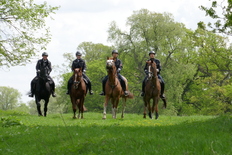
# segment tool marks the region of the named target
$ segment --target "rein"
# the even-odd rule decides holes
[[[75,73],[74,78],[74,88],[77,89],[78,89],[78,85],[82,82],[80,81],[84,78],[82,78],[84,76],[79,76],[76,74],[78,73]],[[79,82],[78,80],[77,82],[76,80],[78,76],[80,78]]]

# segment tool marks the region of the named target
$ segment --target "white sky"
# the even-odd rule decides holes
[[[47,24],[50,28],[52,35],[52,40],[49,44],[46,51],[49,55],[48,59],[51,61],[52,65],[60,65],[64,62],[63,53],[73,53],[75,56],[76,49],[79,44],[85,41],[86,42],[101,43],[107,45],[112,45],[106,41],[108,36],[107,32],[109,25],[112,21],[116,21],[117,25],[122,29],[126,29],[125,25],[127,18],[133,14],[133,12],[144,8],[149,10],[149,11],[161,13],[166,12],[171,13],[176,21],[179,22],[184,23],[186,27],[195,30],[199,21],[210,21],[209,17],[205,17],[205,13],[199,9],[199,5],[210,6],[210,0],[47,0],[47,3],[52,6],[62,6],[53,16],[54,20],[48,20]],[[33,99],[28,97],[26,94],[30,89],[30,81],[35,77],[35,67],[37,59],[32,61],[32,63],[25,66],[11,67],[10,69],[0,68],[0,86],[6,86],[14,88],[18,90],[22,93],[22,101],[25,103]],[[54,68],[50,76],[54,76],[58,74]],[[13,78],[13,73],[18,75],[17,79]],[[45,0],[34,0],[39,3]],[[38,59],[40,59],[43,51],[39,54]]]

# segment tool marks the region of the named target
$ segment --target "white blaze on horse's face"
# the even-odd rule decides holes
[[[113,60],[107,60],[106,63],[107,68],[108,67],[112,67],[113,65]]]

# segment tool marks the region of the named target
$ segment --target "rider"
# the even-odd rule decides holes
[[[160,97],[163,98],[165,98],[164,93],[164,88],[165,84],[163,79],[160,74],[161,70],[161,65],[160,60],[156,59],[155,58],[155,54],[157,54],[153,51],[150,51],[149,54],[150,59],[146,61],[152,60],[156,63],[157,69],[158,78],[160,79],[161,87],[161,93]],[[144,69],[144,70],[146,74],[146,76],[143,81],[142,86],[142,91],[141,96],[144,96],[145,82],[147,78],[148,72],[148,67],[147,62]]]
[[[123,67],[122,62],[121,60],[117,58],[118,56],[118,52],[117,50],[113,50],[112,53],[112,54],[116,68],[118,76],[118,78],[122,87],[123,91],[124,91],[124,95],[127,96],[128,96],[128,92],[126,90],[126,85],[124,79],[120,73],[120,71],[121,71]],[[105,95],[105,85],[107,81],[108,77],[108,74],[102,81],[102,88],[103,90],[101,94],[99,95]]]
[[[53,80],[50,76],[51,75],[49,75],[52,70],[51,63],[47,58],[48,57],[48,53],[47,52],[43,52],[42,55],[42,59],[38,60],[37,64],[36,65],[37,76],[31,81],[31,91],[29,95],[29,97],[33,97],[35,93],[35,87],[39,77],[39,74],[41,70],[45,70],[46,77],[49,82],[50,85],[52,90],[52,96],[55,97],[56,97],[55,90],[55,84]]]
[[[73,71],[77,68],[82,68],[83,76],[83,78],[87,80],[87,86],[89,89],[89,94],[92,95],[93,95],[93,93],[91,89],[91,82],[90,80],[85,73],[86,71],[86,64],[84,60],[82,59],[81,58],[82,54],[78,51],[77,50],[76,55],[77,59],[74,60],[72,64],[72,71]],[[67,85],[68,91],[67,90],[66,94],[69,94],[71,89],[72,83],[73,85],[73,80],[71,76],[68,82],[68,87]]]

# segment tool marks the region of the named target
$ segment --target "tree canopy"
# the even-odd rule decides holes
[[[50,6],[45,2],[42,4],[35,4],[33,0],[1,0],[0,3],[0,67],[6,66],[7,67],[25,64],[29,61],[31,57],[35,56],[41,49],[45,49],[48,42],[50,41],[51,37],[49,33],[49,29],[46,25],[45,19],[51,14],[56,12],[53,12],[59,8]]]

